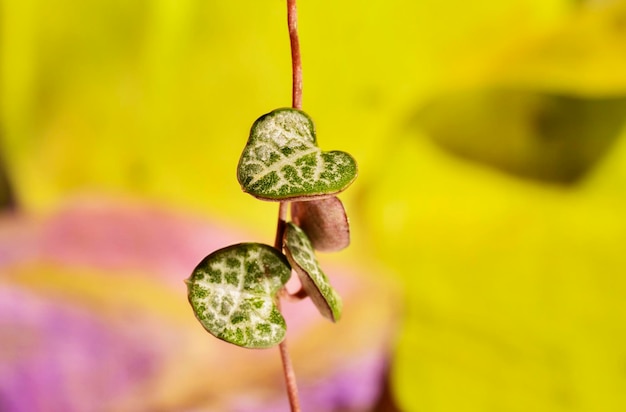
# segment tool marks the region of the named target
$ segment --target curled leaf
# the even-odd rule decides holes
[[[312,245],[315,250],[331,252],[340,250],[346,248],[350,242],[350,233],[348,219],[341,200],[335,196],[327,198],[309,201],[291,202],[291,214],[293,222],[303,230],[307,235]]]
[[[278,344],[284,339],[286,328],[285,322],[274,301],[275,296],[290,277],[291,269],[284,256],[270,246],[256,243],[245,243],[227,247],[214,252],[201,261],[186,281],[188,288],[188,298],[197,318],[206,330],[218,338],[236,345],[248,348],[267,348]]]
[[[357,166],[355,160],[347,153],[339,151],[322,152],[317,146],[314,125],[310,117],[300,110],[284,108],[275,110],[259,118],[252,126],[249,138],[240,159],[237,174],[242,190],[260,199],[275,201],[307,199],[327,197],[343,191],[354,181],[357,175]]]
[[[296,271],[299,277],[302,286],[322,315],[332,321],[337,321],[341,317],[342,301],[339,295],[331,285],[327,277],[321,269],[315,256],[313,248],[309,239],[304,231],[296,225],[292,223],[288,223],[284,237],[284,244],[288,260]]]

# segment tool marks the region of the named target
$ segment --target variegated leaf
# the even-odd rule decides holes
[[[290,265],[283,255],[270,246],[256,243],[245,243],[227,247],[210,254],[195,268],[190,278],[186,280],[188,288],[188,298],[197,318],[206,330],[218,338],[236,345],[249,348],[266,348],[279,344],[284,338],[286,330],[285,321],[275,304],[275,297],[277,293],[288,280],[291,273]]]
[[[310,117],[300,110],[285,108],[275,110],[261,117],[253,124],[247,144],[240,158],[237,175],[243,191],[263,200],[277,201],[322,198],[341,192],[353,182],[357,175],[357,166],[355,160],[347,153],[338,151],[324,152],[317,147],[314,125]]]
[[[284,244],[287,257],[298,274],[299,278],[304,289],[307,293],[322,315],[332,321],[337,321],[341,317],[342,301],[339,295],[331,285],[327,277],[321,269],[315,256],[313,248],[309,239],[304,231],[296,225],[288,222],[284,237]]]

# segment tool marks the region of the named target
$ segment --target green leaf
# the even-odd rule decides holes
[[[436,143],[450,152],[465,159],[482,163],[517,176],[567,185],[576,183],[586,176],[604,157],[622,133],[626,116],[626,95],[606,97],[588,97],[520,88],[485,88],[454,93],[437,98],[424,107],[416,116],[416,124]]]
[[[349,225],[346,213],[342,203],[338,197],[334,197],[309,201],[291,202],[291,214],[293,222],[303,230],[307,235],[314,249],[327,252],[336,251],[346,248],[350,242],[350,234]]]
[[[261,199],[275,201],[308,199],[326,197],[344,191],[357,177],[357,166],[355,160],[347,153],[338,151],[324,152],[317,147],[314,125],[310,117],[300,110],[284,108],[275,110],[261,117],[253,124],[248,141],[239,161],[237,176],[243,191]]]
[[[218,338],[236,345],[248,348],[266,348],[279,344],[284,338],[286,330],[285,321],[275,304],[274,299],[277,293],[288,280],[291,273],[291,268],[285,257],[275,249],[267,245],[255,243],[246,243],[229,246],[214,252],[201,261],[186,281],[188,288],[188,298],[197,318],[206,330]]]
[[[322,315],[332,321],[337,321],[341,317],[342,301],[339,295],[330,284],[328,278],[321,269],[315,255],[310,241],[304,231],[296,225],[290,222],[287,226],[284,237],[284,244],[287,257],[298,275],[304,289]]]

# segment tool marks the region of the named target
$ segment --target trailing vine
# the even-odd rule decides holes
[[[295,376],[285,340],[287,327],[281,312],[281,298],[299,299],[309,297],[322,316],[334,322],[340,320],[343,302],[319,264],[314,251],[336,251],[347,247],[350,242],[348,220],[342,202],[335,196],[344,190],[357,178],[357,164],[350,154],[339,151],[322,151],[318,146],[314,124],[310,116],[302,111],[302,68],[297,26],[296,0],[287,0],[287,10],[292,62],[292,107],[276,109],[262,116],[254,122],[238,164],[237,177],[243,191],[261,200],[279,202],[279,207],[275,242],[273,246],[260,243],[243,243],[229,246],[213,252],[200,262],[186,281],[188,288],[188,298],[196,317],[206,330],[219,339],[246,348],[268,348],[278,345],[281,357],[289,402],[293,412],[301,410]],[[290,296],[285,287],[293,272],[297,273],[301,286],[300,291]]]

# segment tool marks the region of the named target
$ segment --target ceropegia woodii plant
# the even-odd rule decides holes
[[[229,246],[211,253],[200,262],[186,281],[188,288],[188,298],[196,317],[207,331],[216,337],[230,343],[247,348],[266,348],[279,345],[291,411],[300,411],[294,373],[285,343],[286,325],[280,310],[280,298],[284,296],[298,298],[309,297],[323,316],[334,322],[341,317],[342,301],[320,266],[314,250],[333,251],[345,248],[349,243],[349,230],[347,217],[342,203],[335,195],[346,189],[357,177],[356,161],[347,153],[339,151],[323,151],[318,147],[314,124],[311,118],[301,110],[302,86],[300,53],[296,28],[297,24],[295,0],[287,0],[293,74],[292,107],[276,109],[262,116],[254,122],[238,164],[237,177],[243,191],[259,199],[279,202],[279,215],[274,247],[259,243],[243,243]],[[290,296],[284,287],[291,276],[293,268],[301,282],[301,290]],[[287,222],[288,204],[291,204],[291,222]]]

